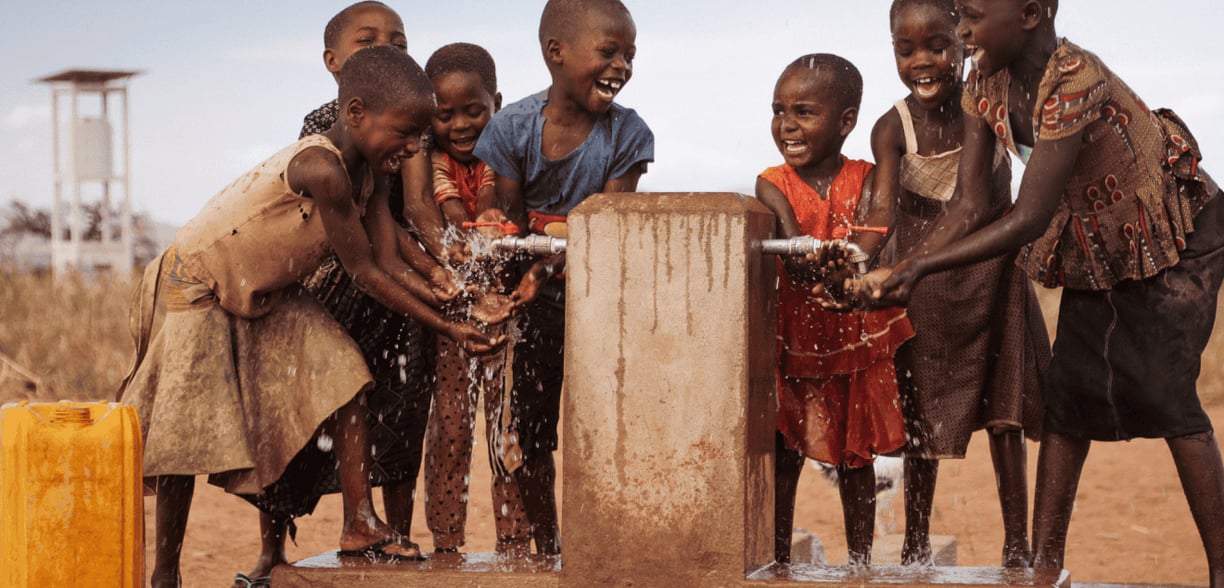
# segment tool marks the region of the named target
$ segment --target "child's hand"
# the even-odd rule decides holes
[[[880,306],[902,306],[908,303],[914,286],[921,276],[921,271],[909,260],[905,260],[892,268],[880,268],[867,275],[873,279],[863,286],[869,291],[873,303]]]
[[[492,353],[504,346],[507,341],[506,335],[489,336],[473,326],[461,323],[451,323],[446,335],[453,340],[467,353],[478,355]]]
[[[555,274],[549,259],[536,261],[522,278],[510,297],[514,308],[518,308],[524,306],[535,299],[544,283]]]
[[[496,293],[487,293],[478,295],[470,311],[470,319],[490,325],[500,324],[509,318],[515,306],[510,297]]]
[[[435,267],[431,272],[429,278],[429,287],[439,302],[444,303],[455,299],[462,292],[452,274],[444,268],[440,267]]]
[[[453,266],[461,265],[467,262],[471,256],[471,250],[465,240],[458,239],[447,247],[445,253],[448,263]]]

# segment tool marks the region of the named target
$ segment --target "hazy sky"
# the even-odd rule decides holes
[[[15,198],[49,208],[53,188],[49,87],[32,80],[70,68],[136,69],[145,72],[130,81],[132,193],[137,210],[174,224],[187,220],[222,186],[297,137],[303,115],[336,94],[334,83],[322,64],[322,30],[327,20],[348,2],[264,0],[195,2],[135,0],[89,2],[48,0],[7,3],[0,26],[0,168],[0,204]],[[617,101],[638,111],[656,133],[656,161],[639,186],[644,191],[751,191],[756,173],[781,161],[769,135],[770,105],[775,77],[788,62],[805,53],[831,52],[846,56],[862,70],[866,86],[861,118],[844,151],[850,156],[870,159],[868,136],[872,123],[906,91],[896,76],[889,39],[886,0],[626,0],[638,26],[636,72]],[[1156,1],[1130,0],[1065,0],[1058,21],[1058,33],[1097,53],[1151,105],[1172,107],[1185,118],[1201,141],[1209,170],[1224,163],[1224,60],[1214,39],[1224,18],[1224,5],[1217,0]],[[445,1],[389,0],[405,21],[411,54],[423,63],[435,48],[453,41],[470,41],[486,46],[497,61],[500,87],[507,103],[547,87],[548,79],[535,38],[542,1],[449,0]]]

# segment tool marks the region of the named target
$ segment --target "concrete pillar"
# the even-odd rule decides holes
[[[568,216],[567,325],[563,406],[563,585],[726,585],[773,559],[774,313],[775,258],[756,252],[754,244],[773,235],[774,218],[757,200],[736,193],[596,194]]]

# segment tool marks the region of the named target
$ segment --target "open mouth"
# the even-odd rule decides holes
[[[796,140],[783,140],[782,142],[784,154],[793,154],[805,152],[807,151],[807,145],[805,142]]]
[[[595,91],[602,98],[608,100],[612,100],[621,89],[624,83],[623,80],[611,79],[605,80],[595,80]]]
[[[967,45],[965,47],[965,53],[971,62],[973,67],[976,68],[980,65],[980,61],[984,53],[984,51],[979,47],[975,45]]]
[[[451,144],[456,150],[463,151],[471,151],[476,145],[477,141],[477,137],[471,136],[472,137],[454,138],[451,139]]]
[[[942,85],[938,79],[931,77],[923,77],[913,81],[914,92],[920,98],[925,99],[929,99],[936,96],[941,89]]]

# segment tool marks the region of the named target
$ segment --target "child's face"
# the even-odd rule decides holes
[[[961,68],[964,58],[964,52],[956,33],[956,24],[951,15],[943,12],[931,5],[910,3],[897,14],[892,31],[895,58],[900,79],[910,89],[913,96],[924,109],[933,110],[959,98]]]
[[[561,90],[563,96],[585,111],[601,114],[609,110],[616,96],[632,76],[632,65],[636,50],[635,44],[636,32],[635,24],[627,14],[616,12],[604,15],[605,11],[593,10],[586,15],[584,27],[570,35],[570,40],[557,42],[555,48],[550,42],[549,59],[558,67],[554,68],[553,84]]]
[[[397,13],[385,7],[377,5],[366,5],[353,9],[348,22],[337,37],[336,46],[325,49],[324,58],[326,68],[334,74],[339,72],[345,61],[356,51],[374,46],[391,45],[407,51],[407,42],[402,21]]]
[[[479,75],[473,72],[451,72],[433,79],[438,106],[432,121],[434,139],[438,147],[457,161],[469,163],[475,160],[473,153],[477,140],[493,114],[500,107],[500,94],[491,95],[484,86]]]
[[[966,52],[982,75],[989,76],[1009,66],[1021,53],[1025,40],[1023,8],[1026,2],[1015,0],[958,0],[957,5],[961,16],[957,31],[964,43]]]
[[[842,106],[831,91],[832,81],[827,74],[814,70],[799,67],[788,70],[779,80],[775,88],[773,104],[772,134],[777,147],[787,163],[798,169],[819,165],[831,157],[838,156],[845,138],[853,128],[857,117],[857,109]]]
[[[345,120],[349,123],[350,135],[357,149],[375,172],[385,175],[392,175],[398,173],[404,158],[412,157],[420,151],[420,141],[423,133],[429,127],[435,105],[432,96],[423,95],[377,111],[357,107],[361,114]],[[354,116],[352,102],[345,116]]]

